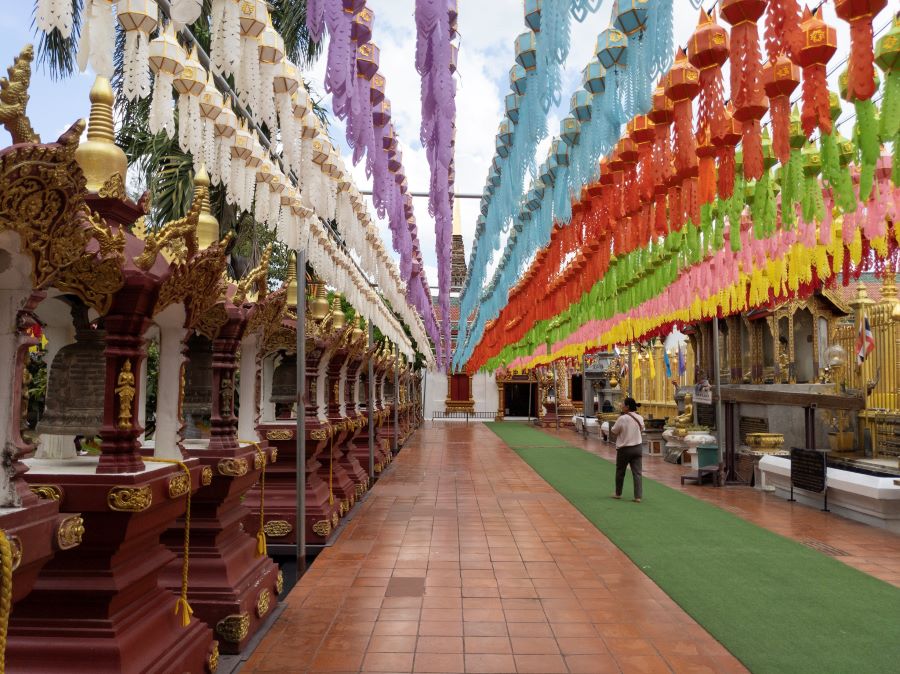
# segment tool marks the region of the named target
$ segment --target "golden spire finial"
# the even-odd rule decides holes
[[[288,257],[287,272],[287,290],[286,305],[296,307],[298,299],[297,268],[295,253],[291,253]]]
[[[87,182],[86,187],[89,192],[99,192],[104,185],[117,174],[123,183],[127,173],[127,160],[124,151],[115,144],[115,131],[112,108],[114,99],[109,79],[98,75],[90,92],[91,109],[87,131],[87,141],[80,144],[75,153],[75,158],[84,173]]]
[[[197,231],[198,245],[200,249],[206,249],[219,241],[219,223],[211,212],[209,188],[210,184],[210,179],[205,167],[201,165],[194,177],[194,187],[201,199],[201,210],[198,220]]]

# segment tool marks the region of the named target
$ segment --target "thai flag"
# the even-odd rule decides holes
[[[862,365],[868,354],[875,350],[875,342],[869,321],[868,316],[864,315],[856,343],[857,361],[858,365]]]

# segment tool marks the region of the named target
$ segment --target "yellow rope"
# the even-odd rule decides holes
[[[254,441],[238,439],[238,443],[246,443],[254,446],[261,461],[262,466],[260,484],[260,512],[259,529],[256,537],[257,541],[257,556],[259,557],[267,555],[267,544],[264,526],[264,509],[265,487],[265,477],[267,461],[265,452],[260,448],[258,443]]]
[[[0,529],[0,575],[0,612],[0,674],[5,673],[5,653],[7,641],[8,624],[12,602],[12,586],[13,560],[12,547],[4,530]]]
[[[331,433],[329,437],[329,504],[333,505],[334,501],[333,484],[333,443],[334,433]]]
[[[173,459],[153,458],[144,458],[144,461],[174,464],[179,466],[184,471],[188,481],[188,490],[186,496],[184,535],[184,545],[182,569],[182,578],[181,595],[176,601],[174,612],[176,616],[181,610],[182,626],[187,627],[190,623],[193,611],[188,602],[189,545],[190,541],[190,525],[191,503],[192,481],[189,469],[183,461]]]

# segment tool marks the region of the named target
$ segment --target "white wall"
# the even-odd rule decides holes
[[[424,415],[427,421],[437,412],[445,412],[445,403],[448,393],[447,375],[443,372],[432,370],[428,370],[425,377],[424,406]],[[475,412],[496,413],[499,395],[493,373],[479,372],[472,378],[472,396],[475,401]]]

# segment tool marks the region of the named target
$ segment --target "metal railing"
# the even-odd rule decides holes
[[[467,424],[470,419],[477,420],[489,419],[493,420],[497,414],[493,412],[475,412],[453,411],[433,412],[431,419],[433,421],[438,420],[461,419],[465,419]]]

